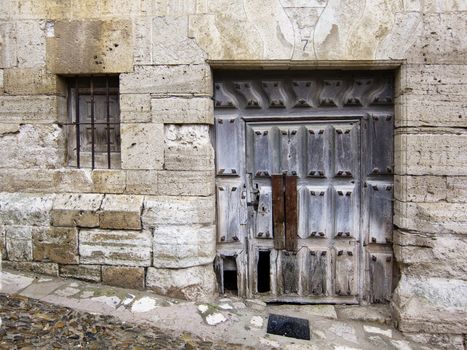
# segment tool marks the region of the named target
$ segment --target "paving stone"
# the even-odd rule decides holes
[[[354,320],[370,322],[374,322],[384,324],[389,324],[391,320],[391,314],[390,310],[389,305],[380,305],[358,306],[352,306],[336,305],[335,307],[337,315],[340,320]]]
[[[4,271],[0,271],[1,280],[0,289],[0,293],[15,293],[25,288],[31,284],[35,280],[31,277],[21,276]]]

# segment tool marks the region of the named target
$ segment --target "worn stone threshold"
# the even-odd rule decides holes
[[[396,349],[403,350],[428,349],[407,339],[390,325],[390,313],[387,305],[362,306],[306,305],[268,305],[259,300],[243,299],[234,297],[217,299],[209,303],[198,303],[159,296],[149,291],[139,291],[74,280],[3,269],[0,273],[1,280],[0,293],[23,296],[81,311],[113,316],[124,322],[148,323],[175,334],[191,333],[205,340],[247,345],[259,349],[330,349],[334,350],[369,349]],[[266,329],[268,316],[270,313],[309,319],[311,340],[302,340],[267,334]]]

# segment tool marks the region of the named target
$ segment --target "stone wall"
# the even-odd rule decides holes
[[[395,152],[395,215],[394,250],[402,275],[391,304],[401,331],[428,334],[445,334],[456,338],[467,329],[467,278],[466,267],[467,197],[467,144],[466,87],[467,79],[466,2],[461,0],[311,0],[237,1],[215,0],[163,0],[103,1],[9,0],[2,2],[0,14],[0,234],[4,265],[114,284],[154,288],[157,292],[190,298],[208,297],[214,293],[214,279],[211,266],[215,248],[214,168],[210,129],[213,119],[211,67],[232,66],[238,68],[318,68],[323,67],[372,69],[393,67],[397,72]],[[66,166],[66,104],[63,74],[119,73],[121,114],[121,170],[74,169]],[[132,277],[121,281],[122,272]]]

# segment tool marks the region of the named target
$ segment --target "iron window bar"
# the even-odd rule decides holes
[[[91,126],[91,168],[96,169],[96,153],[104,153],[96,150],[98,147],[96,139],[96,126],[105,125],[105,147],[107,169],[111,169],[111,156],[112,152],[111,131],[112,127],[116,128],[120,126],[119,115],[115,116],[118,121],[111,121],[111,112],[110,108],[111,102],[110,96],[117,96],[117,104],[118,102],[118,81],[112,81],[112,87],[110,79],[116,76],[92,76],[74,76],[70,82],[69,87],[69,97],[75,101],[69,101],[69,106],[74,105],[75,109],[73,113],[69,110],[69,121],[66,125],[74,128],[76,139],[76,164],[77,168],[81,168],[82,164],[82,148],[81,133],[86,131],[86,126]],[[80,100],[83,96],[87,96],[90,100],[90,121],[85,121],[81,119]],[[96,96],[105,96],[105,115],[96,115]],[[114,137],[117,145],[119,142],[117,133]],[[88,78],[89,80],[88,86],[79,86],[85,83]],[[98,119],[106,121],[101,122]],[[74,94],[71,90],[74,89]],[[113,152],[119,152],[114,150]]]

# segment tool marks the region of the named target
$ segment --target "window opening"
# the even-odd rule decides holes
[[[260,250],[259,253],[257,267],[257,287],[258,293],[270,292],[270,250],[264,251]]]
[[[236,262],[235,257],[224,257],[223,262],[223,271],[224,293],[231,293],[237,295],[238,293],[237,270],[237,266]]]

